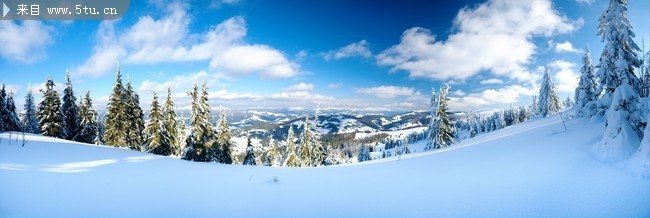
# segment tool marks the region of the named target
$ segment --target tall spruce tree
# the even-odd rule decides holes
[[[225,113],[223,109],[221,109],[219,115],[219,119],[217,122],[217,132],[216,142],[214,146],[210,150],[211,155],[215,161],[226,164],[233,164],[232,153],[232,149],[234,145],[232,138],[232,134],[230,129],[228,123]]]
[[[432,99],[431,102],[437,106],[434,108],[435,112],[432,122],[435,123],[429,127],[434,129],[429,129],[427,139],[428,137],[427,146],[424,150],[437,149],[447,147],[454,143],[453,126],[447,114],[448,109],[447,102],[450,99],[446,98],[450,88],[449,84],[443,83],[440,89],[440,94],[437,100]]]
[[[605,93],[601,98],[600,102],[606,108],[611,105],[612,95],[616,88],[623,83],[630,85],[636,92],[641,93],[641,87],[640,82],[633,70],[641,65],[641,61],[637,53],[640,49],[633,39],[636,35],[632,30],[632,26],[627,18],[627,0],[610,0],[609,7],[599,18],[598,35],[605,44],[605,46],[601,54],[598,70],[596,74],[601,86],[595,93],[600,93],[603,88]]]
[[[303,132],[298,150],[298,154],[301,161],[301,165],[302,167],[306,167],[313,166],[312,159],[312,152],[313,150],[312,145],[313,147],[312,140],[313,136],[310,129],[309,120],[307,116],[306,117],[303,126],[304,127]]]
[[[539,114],[544,117],[558,113],[560,109],[560,101],[555,91],[555,86],[551,78],[550,74],[550,70],[547,65],[546,68],[540,90],[539,95]]]
[[[16,112],[16,108],[15,103],[13,97],[13,93],[10,93],[7,97],[6,107],[7,115],[7,119],[5,125],[7,126],[7,130],[10,131],[23,131],[23,128]]]
[[[590,102],[596,101],[598,97],[598,93],[596,93],[597,85],[595,75],[595,70],[591,59],[591,55],[590,50],[588,44],[586,47],[585,53],[582,59],[582,66],[580,72],[581,72],[579,84],[575,91],[575,96],[576,110],[575,114],[579,117],[590,116],[594,113],[589,113],[590,108],[584,108]]]
[[[125,118],[126,125],[128,126],[126,133],[126,145],[129,149],[134,150],[142,150],[143,144],[145,143],[144,128],[144,113],[139,104],[139,96],[133,89],[130,82],[130,78],[127,78],[127,82],[125,90],[122,94],[122,99],[125,104],[126,111]]]
[[[165,142],[165,134],[163,126],[163,119],[164,119],[158,100],[157,94],[154,91],[153,98],[151,108],[149,115],[149,123],[146,125],[145,134],[147,138],[145,145],[146,149],[151,153],[167,156],[171,154],[172,150],[171,144]]]
[[[430,103],[429,107],[430,111],[429,119],[430,119],[427,131],[427,143],[425,147],[425,150],[430,150],[434,148],[435,138],[438,134],[439,128],[438,126],[440,118],[437,116],[438,104],[438,98],[436,94],[435,90],[432,86],[432,94],[430,99]]]
[[[109,98],[109,101],[107,105],[107,112],[105,116],[105,132],[103,135],[103,142],[107,145],[118,147],[126,147],[127,129],[134,128],[128,125],[127,118],[127,106],[123,98],[125,90],[122,84],[121,72],[118,63],[116,74],[116,81],[112,93]]]
[[[63,116],[64,124],[64,130],[66,137],[66,139],[71,140],[75,138],[79,131],[79,108],[77,104],[72,85],[69,72],[66,69],[66,87],[63,92],[62,108],[61,108]]]
[[[207,89],[204,83],[203,86],[203,91],[199,97],[198,88],[195,82],[193,89],[188,94],[192,99],[192,113],[190,119],[190,126],[191,124],[190,132],[186,140],[186,145],[182,157],[182,159],[200,162],[214,161],[214,159],[209,159],[207,149],[213,146],[214,142],[214,134],[212,126],[210,122],[209,107],[207,100]]]
[[[92,104],[92,100],[90,96],[90,91],[87,91],[85,97],[80,99],[79,114],[80,116],[79,131],[73,140],[80,142],[87,143],[95,143],[95,140],[100,138],[98,136],[99,127],[97,121],[97,112],[93,109]]]
[[[34,99],[31,89],[28,88],[26,97],[25,98],[24,110],[25,112],[24,116],[21,119],[21,123],[25,132],[29,133],[40,134],[39,126],[38,121],[36,117],[36,110],[35,106]]]
[[[247,146],[245,156],[243,161],[243,165],[256,165],[254,150],[254,149],[251,142],[250,136],[248,137],[247,138]]]
[[[0,133],[3,132],[5,132],[7,128],[5,124],[6,121],[5,120],[8,114],[8,112],[6,108],[6,95],[5,84],[2,84],[2,88],[0,90]]]
[[[53,137],[63,138],[65,137],[63,117],[61,113],[61,103],[59,93],[54,89],[55,85],[53,80],[49,76],[45,85],[45,90],[41,89],[43,96],[43,100],[39,104],[37,113],[37,117],[39,120],[39,126],[40,130],[43,135]]]
[[[286,140],[287,146],[287,156],[283,165],[287,167],[300,167],[301,163],[300,159],[296,153],[297,152],[293,130],[293,126],[290,126],[288,131],[288,135]]]
[[[178,131],[179,125],[178,121],[176,120],[177,116],[174,110],[174,103],[171,99],[171,90],[168,86],[167,96],[163,110],[163,124],[162,128],[165,136],[162,142],[166,148],[168,146],[172,148],[171,154],[178,155],[177,151],[180,151],[179,144],[179,135]]]
[[[22,131],[22,128],[18,119],[18,117],[15,111],[15,103],[13,99],[13,94],[7,95],[4,83],[0,91],[0,132],[7,131]]]

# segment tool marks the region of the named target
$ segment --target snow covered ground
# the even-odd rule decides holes
[[[485,217],[538,217],[650,217],[650,181],[638,178],[617,164],[604,164],[590,156],[589,148],[601,139],[604,128],[603,122],[572,120],[567,123],[568,132],[564,132],[560,118],[554,116],[546,119],[534,120],[470,139],[447,149],[418,153],[347,165],[315,168],[277,168],[257,166],[224,165],[212,163],[197,163],[132,151],[101,146],[95,146],[30,135],[24,147],[12,140],[10,146],[7,134],[1,134],[0,151],[0,217],[368,217],[434,217],[438,216]],[[280,182],[273,182],[275,176]]]

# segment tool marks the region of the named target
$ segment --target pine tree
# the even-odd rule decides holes
[[[271,138],[269,144],[268,156],[270,160],[270,166],[282,166],[283,160],[282,154],[280,151],[279,143]]]
[[[255,158],[254,149],[252,145],[250,137],[248,137],[247,140],[247,147],[245,156],[243,161],[243,165],[256,165]]]
[[[176,114],[174,110],[174,103],[171,99],[171,89],[168,87],[167,97],[163,109],[162,114],[163,112],[162,130],[165,136],[162,141],[163,147],[171,147],[171,154],[178,155],[177,151],[179,151],[179,135],[178,131],[179,125],[178,121],[176,119]]]
[[[145,128],[144,123],[144,114],[143,110],[139,107],[139,96],[133,89],[130,82],[130,79],[127,78],[126,90],[122,94],[122,99],[125,104],[126,111],[125,118],[126,125],[128,126],[126,133],[126,145],[129,149],[134,150],[142,150],[142,146],[145,142],[145,137],[143,133]]]
[[[36,110],[35,106],[34,99],[31,89],[28,89],[27,92],[25,99],[24,109],[25,113],[23,117],[21,119],[21,123],[23,127],[25,132],[29,133],[40,134],[39,126],[38,121],[36,117]]]
[[[22,131],[22,128],[16,114],[15,109],[15,104],[12,95],[14,94],[7,95],[4,83],[0,91],[0,132],[7,131]]]
[[[438,111],[438,99],[435,92],[435,89],[432,88],[432,95],[430,101],[430,120],[427,132],[427,143],[425,147],[425,150],[430,150],[434,148],[435,144],[435,139],[439,133],[439,126],[438,128],[440,116],[439,118],[437,115]]]
[[[194,84],[193,90],[188,93],[192,99],[192,113],[190,119],[190,126],[191,124],[190,132],[186,140],[186,144],[182,159],[195,161],[199,162],[216,161],[213,153],[209,158],[207,150],[212,147],[214,147],[214,134],[212,125],[210,122],[210,113],[207,98],[207,88],[204,82],[201,95],[200,97],[198,91],[198,86]]]
[[[606,129],[600,142],[595,145],[592,149],[593,154],[599,159],[607,162],[618,161],[626,158],[633,154],[639,147],[640,140],[643,136],[643,129],[646,125],[643,110],[639,101],[638,94],[629,84],[623,83],[614,91],[612,102],[607,113],[607,118]]]
[[[589,102],[593,102],[597,100],[598,96],[596,92],[597,86],[595,75],[595,70],[591,59],[591,55],[590,51],[589,46],[586,46],[585,54],[582,59],[582,66],[580,71],[581,73],[579,84],[575,91],[575,98],[576,110],[575,115],[578,117],[589,117],[595,114],[589,110],[591,109],[585,107]]]
[[[555,91],[555,86],[552,80],[550,75],[550,71],[547,65],[546,68],[540,90],[539,95],[539,114],[544,117],[558,113],[560,109],[560,102],[558,97]]]
[[[123,98],[125,90],[122,84],[121,73],[118,64],[116,74],[116,81],[111,94],[107,105],[107,109],[105,125],[105,132],[102,138],[105,144],[108,145],[118,147],[126,147],[127,129],[134,127],[128,125],[127,118],[127,106]]]
[[[287,139],[286,141],[287,145],[287,158],[285,159],[284,166],[289,167],[300,167],[301,162],[299,157],[298,157],[296,153],[296,149],[295,140],[293,134],[293,126],[290,126],[289,129]]]
[[[211,149],[211,154],[217,158],[218,162],[226,164],[232,164],[233,162],[232,153],[232,149],[234,145],[232,138],[232,134],[230,129],[228,123],[225,113],[223,109],[220,110],[217,131],[218,131],[217,140],[213,149]]]
[[[301,161],[301,167],[306,167],[313,166],[312,159],[312,150],[313,150],[312,146],[313,136],[311,132],[308,117],[305,118],[304,128],[301,140],[300,141],[300,145],[298,149],[298,154]]]
[[[0,133],[7,131],[7,128],[5,124],[7,122],[5,121],[8,116],[8,111],[6,105],[6,94],[5,85],[3,84],[1,89],[0,90]]]
[[[600,58],[599,69],[596,73],[601,87],[596,93],[600,93],[603,87],[605,93],[601,98],[601,103],[606,107],[611,105],[612,95],[619,85],[624,84],[630,85],[635,92],[640,93],[641,89],[640,83],[634,72],[634,68],[638,68],[641,64],[641,60],[636,53],[641,50],[632,38],[636,36],[632,30],[632,26],[627,18],[627,0],[610,0],[609,8],[603,13],[599,19],[598,34],[605,45]]]
[[[54,88],[55,85],[53,80],[49,77],[45,85],[47,89],[43,90],[39,90],[43,93],[43,100],[39,104],[37,113],[37,117],[39,120],[39,127],[42,134],[46,136],[62,138],[65,136],[64,129],[63,115],[61,113],[61,103],[60,99],[59,94]]]
[[[76,137],[79,131],[79,110],[74,93],[70,79],[70,74],[66,69],[66,87],[63,92],[62,108],[61,108],[63,116],[64,124],[64,130],[66,137],[66,139],[71,140]]]
[[[440,95],[436,101],[432,100],[432,104],[436,103],[435,113],[432,120],[434,129],[429,131],[427,145],[429,146],[424,150],[437,149],[447,147],[454,143],[454,136],[451,122],[447,114],[448,109],[447,102],[448,100],[447,95],[450,88],[449,84],[443,83],[440,89]]]
[[[149,115],[149,121],[145,129],[145,134],[147,138],[145,145],[145,148],[151,153],[167,156],[171,154],[172,149],[170,144],[164,144],[165,136],[163,126],[163,117],[156,92],[154,92],[153,97],[151,108]]]
[[[95,141],[99,140],[97,117],[97,113],[92,107],[92,100],[90,97],[90,92],[87,90],[85,98],[80,98],[79,114],[81,118],[79,125],[79,133],[75,136],[73,140],[80,142],[89,143],[98,143]]]
[[[537,95],[532,95],[532,103],[530,107],[531,107],[531,115],[535,116],[539,115],[539,99]]]
[[[13,93],[11,93],[7,96],[6,109],[7,113],[6,118],[7,118],[5,124],[7,128],[8,131],[23,131],[23,128],[16,112],[16,108],[15,103],[13,97]]]
[[[357,160],[358,162],[362,162],[366,161],[371,160],[368,147],[363,144],[362,143],[359,147],[358,153],[357,156]]]

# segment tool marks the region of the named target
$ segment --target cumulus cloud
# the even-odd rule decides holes
[[[549,64],[549,65],[553,71],[558,71],[555,73],[554,80],[556,87],[557,92],[564,92],[573,93],[579,82],[579,74],[574,71],[575,65],[574,63],[569,62],[562,60],[555,60]]]
[[[536,89],[533,87],[526,87],[519,85],[510,85],[512,86],[507,86],[496,89],[489,89],[475,93],[470,93],[462,97],[450,97],[449,105],[452,110],[474,110],[486,108],[497,108],[513,104],[518,102],[522,96],[530,96],[536,93]]]
[[[480,81],[480,84],[486,85],[495,84],[501,84],[505,83],[503,81],[499,79],[494,78],[492,79],[484,80]]]
[[[299,71],[299,65],[289,60],[283,52],[264,44],[247,44],[245,38],[247,31],[246,23],[243,17],[232,17],[210,28],[206,32],[198,34],[192,34],[188,31],[191,20],[186,10],[187,6],[177,3],[166,6],[163,18],[156,19],[147,15],[140,17],[137,22],[121,31],[116,31],[115,27],[118,21],[102,21],[96,33],[96,44],[93,48],[93,52],[89,59],[72,69],[71,73],[77,76],[86,76],[97,77],[110,71],[115,60],[124,60],[125,64],[137,65],[175,62],[208,61],[210,71],[221,71],[234,76],[242,76],[254,73],[259,73],[260,77],[269,79],[294,77]]]
[[[313,90],[314,86],[313,84],[309,83],[300,83],[289,87],[282,89],[287,92],[294,92],[309,91]]]
[[[487,70],[497,75],[506,75],[521,81],[529,81],[535,78],[526,70],[525,65],[529,64],[536,51],[536,46],[531,39],[536,36],[551,36],[555,34],[572,32],[582,24],[578,21],[571,21],[553,8],[552,3],[548,0],[517,1],[501,0],[491,0],[474,7],[468,7],[461,10],[457,15],[454,21],[455,33],[449,35],[446,41],[437,40],[430,30],[419,27],[407,29],[402,35],[400,43],[381,52],[377,57],[378,65],[392,66],[391,71],[403,70],[409,72],[410,77],[421,77],[437,80],[458,79],[465,79],[482,71]]]
[[[157,92],[166,92],[168,87],[173,91],[182,90],[188,90],[192,87],[194,83],[198,83],[199,85],[204,81],[208,87],[223,85],[220,82],[225,79],[223,74],[217,73],[209,73],[205,71],[198,71],[200,72],[186,74],[173,77],[172,79],[164,82],[159,82],[153,81],[148,79],[142,82],[138,89],[139,91],[144,93]]]
[[[336,50],[332,50],[327,52],[322,53],[323,58],[326,60],[330,60],[335,59],[335,60],[352,57],[360,57],[367,58],[372,57],[372,53],[368,47],[368,42],[365,40],[361,40],[361,41],[350,44]]]
[[[566,52],[574,53],[578,53],[582,52],[580,50],[573,47],[572,43],[565,41],[560,43],[556,43],[552,40],[550,40],[549,43],[550,46],[554,48],[555,52],[559,53]]]
[[[0,49],[0,56],[8,60],[26,64],[33,63],[46,58],[47,56],[46,50],[53,42],[54,26],[47,25],[40,21],[22,21],[2,20],[0,23],[0,45],[2,45],[2,49]]]
[[[379,87],[362,88],[355,90],[359,93],[374,95],[381,98],[394,98],[398,96],[409,96],[416,92],[413,90],[415,89],[407,87],[389,86],[377,86]]]

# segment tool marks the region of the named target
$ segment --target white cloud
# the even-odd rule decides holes
[[[344,85],[341,83],[330,83],[332,84],[328,84],[328,88],[332,89],[336,89],[341,87]]]
[[[368,47],[368,42],[365,40],[361,40],[361,41],[350,44],[336,50],[332,50],[327,52],[322,53],[324,60],[330,60],[334,59],[336,60],[344,58],[355,57],[357,56],[360,57],[368,58],[372,56],[372,54]]]
[[[531,96],[536,92],[534,87],[526,87],[518,85],[500,87],[499,89],[489,89],[476,93],[470,93],[463,97],[450,97],[449,105],[451,110],[474,110],[486,108],[500,108],[518,102],[522,96]]]
[[[216,73],[209,73],[205,71],[199,71],[199,72],[176,76],[168,81],[162,82],[158,82],[147,79],[148,80],[143,81],[138,89],[141,92],[151,92],[155,91],[160,93],[162,92],[166,92],[168,87],[173,91],[181,90],[183,91],[188,90],[192,87],[194,83],[201,84],[205,81],[208,87],[216,86],[220,86],[223,84],[219,83],[226,77],[222,74]]]
[[[484,80],[480,81],[480,84],[486,85],[493,84],[501,84],[505,83],[503,81],[499,79],[494,78],[492,79]]]
[[[564,52],[578,53],[582,52],[580,50],[573,47],[572,43],[565,41],[560,43],[556,43],[552,40],[550,40],[549,43],[549,45],[553,47],[555,51],[555,52],[559,53]]]
[[[393,66],[392,71],[403,70],[409,72],[410,77],[421,77],[438,80],[455,79],[465,79],[487,69],[497,75],[506,75],[521,81],[531,81],[535,78],[526,70],[525,65],[529,64],[537,46],[532,41],[533,36],[551,36],[558,33],[568,33],[573,31],[581,25],[579,21],[573,22],[555,10],[549,0],[516,1],[504,0],[491,0],[476,7],[462,9],[455,18],[454,27],[457,32],[449,35],[446,41],[437,41],[434,35],[427,29],[416,27],[404,31],[400,43],[389,48],[377,55],[377,60],[379,65]]]
[[[459,96],[463,96],[467,95],[466,93],[461,90],[457,90],[451,93],[454,95]]]
[[[583,4],[591,4],[596,0],[576,0],[576,2]]]
[[[54,26],[47,25],[40,21],[22,21],[2,20],[0,23],[0,44],[2,47],[0,50],[0,55],[7,60],[30,64],[46,58],[47,56],[46,50],[53,42],[52,36],[54,33]]]
[[[389,86],[377,86],[379,87],[363,88],[357,89],[357,92],[360,93],[374,95],[381,98],[394,98],[398,96],[409,96],[416,92],[413,90],[415,89],[407,87]]]
[[[576,64],[562,60],[555,60],[549,64],[552,70],[557,70],[557,73],[555,73],[554,80],[556,86],[556,90],[559,92],[573,93],[579,82],[579,74],[573,71]]]
[[[287,59],[284,53],[267,45],[259,44],[246,44],[245,39],[247,29],[244,17],[233,17],[222,22],[202,34],[190,34],[189,27],[191,20],[186,10],[187,6],[177,3],[172,3],[165,8],[165,16],[159,19],[148,16],[142,16],[132,25],[119,32],[114,29],[118,21],[102,21],[96,33],[97,42],[93,49],[93,53],[89,59],[71,71],[75,75],[96,77],[110,71],[115,60],[124,60],[124,64],[138,65],[171,62],[209,61],[209,69],[213,71],[221,71],[236,76],[240,76],[257,73],[263,78],[286,78],[296,76],[299,71],[299,65]]]
[[[307,91],[311,91],[314,89],[314,85],[309,83],[300,83],[289,87],[282,89],[287,92],[296,92]]]

